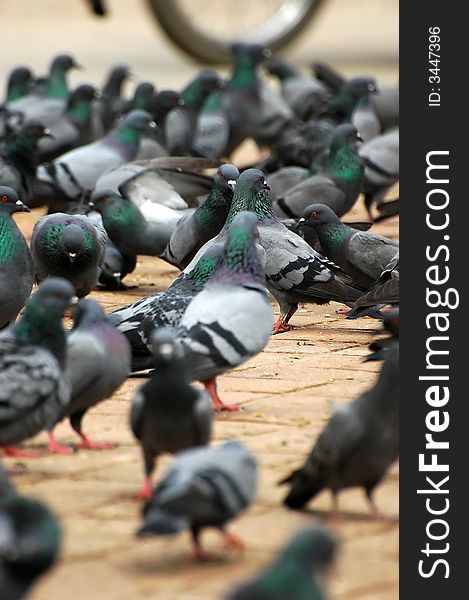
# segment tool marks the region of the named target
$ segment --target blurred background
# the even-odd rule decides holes
[[[133,68],[139,77],[155,81],[158,86],[179,86],[189,78],[197,64],[171,44],[150,12],[146,0],[107,0],[109,15],[104,18],[93,16],[86,0],[1,0],[0,5],[0,21],[2,25],[2,51],[0,55],[0,71],[4,78],[13,65],[27,64],[37,73],[45,72],[52,55],[61,52],[71,52],[84,67],[84,71],[71,73],[71,84],[84,81],[101,83],[109,67],[123,61]],[[379,81],[392,83],[397,80],[398,55],[398,0],[326,0],[307,28],[284,54],[298,64],[307,66],[314,60],[326,61],[345,73],[373,73]],[[208,24],[208,14],[225,22],[238,22],[265,3],[265,0],[233,0],[222,2],[215,0],[184,0]],[[222,6],[224,13],[221,17],[215,15]]]

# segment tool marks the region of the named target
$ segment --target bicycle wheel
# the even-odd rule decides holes
[[[147,0],[147,4],[167,35],[180,49],[194,57],[210,63],[220,63],[229,62],[231,56],[230,47],[234,41],[249,41],[263,44],[273,50],[279,50],[289,43],[308,23],[324,0],[231,0],[227,3],[219,0]]]

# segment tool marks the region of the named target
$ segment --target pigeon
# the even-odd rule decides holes
[[[354,306],[347,314],[346,318],[351,319],[360,317],[371,307],[390,304],[393,305],[399,303],[399,252],[391,260],[374,284],[370,287],[368,291],[361,296],[355,301]]]
[[[35,224],[32,235],[31,246],[36,281],[40,282],[46,278],[52,276],[62,277],[69,280],[74,286],[77,296],[81,298],[89,294],[97,285],[104,257],[107,240],[107,235],[104,229],[84,215],[71,215],[63,213],[56,213],[40,218]]]
[[[219,398],[216,387],[216,377],[228,370],[238,366],[262,351],[269,341],[274,321],[273,311],[266,293],[264,268],[257,247],[258,235],[255,215],[242,210],[233,219],[226,233],[226,239],[223,254],[214,273],[204,288],[192,301],[187,308],[181,320],[178,338],[185,349],[185,364],[191,380],[197,379],[203,383],[210,395],[216,410],[239,410],[239,406],[225,405]]]
[[[11,135],[0,150],[0,185],[11,187],[23,198],[26,203],[30,202],[32,195],[32,181],[35,176],[37,166],[39,163],[39,143],[42,138],[51,138],[52,132],[37,121],[26,121],[19,130]]]
[[[21,66],[13,69],[9,75],[7,83],[7,87],[5,99],[5,103],[10,103],[27,95],[31,88],[33,77],[31,70],[27,67]]]
[[[377,86],[375,80],[370,77],[357,77],[344,82],[335,96],[334,96],[326,110],[322,113],[321,118],[324,118],[336,124],[347,123],[351,121],[355,110],[362,102],[377,92]]]
[[[165,248],[180,217],[173,217],[166,221],[148,221],[134,203],[109,190],[97,190],[92,193],[90,205],[101,214],[104,226],[109,237],[124,257],[140,255],[159,256]]]
[[[325,596],[317,577],[325,568],[330,566],[334,558],[337,544],[331,533],[323,527],[317,525],[304,527],[296,533],[274,561],[269,564],[262,572],[253,579],[242,585],[227,596],[225,600],[325,600]]]
[[[152,364],[151,345],[149,335],[153,328],[162,326],[172,328],[178,327],[186,309],[192,300],[203,288],[212,275],[223,252],[224,244],[218,243],[211,246],[198,261],[196,266],[188,273],[183,272],[171,285],[167,290],[141,298],[129,306],[118,309],[109,315],[109,321],[128,338],[132,351],[132,371],[138,371],[150,368]]]
[[[43,574],[50,569],[57,559],[60,551],[62,532],[57,518],[43,502],[18,494],[14,487],[9,482],[0,464],[0,598],[7,600],[20,600],[25,597],[28,591]]]
[[[389,86],[381,86],[380,84],[378,92],[372,96],[371,99],[375,111],[380,121],[382,130],[384,131],[399,126],[399,88],[397,85]]]
[[[361,293],[342,278],[343,273],[332,263],[320,255],[301,237],[285,227],[274,213],[268,192],[269,188],[262,172],[257,169],[249,169],[240,175],[234,194],[229,220],[238,207],[255,213],[258,220],[260,243],[265,252],[265,272],[268,289],[280,305],[280,315],[274,327],[274,333],[290,329],[289,321],[297,309],[299,302],[323,304],[333,300],[346,303],[355,301]]]
[[[131,352],[127,339],[109,323],[101,306],[93,298],[80,299],[73,313],[73,328],[67,337],[67,358],[65,374],[70,383],[71,391],[70,401],[63,409],[58,420],[68,417],[72,427],[82,440],[79,447],[96,450],[114,448],[114,444],[91,441],[82,429],[82,420],[87,411],[112,395],[122,384],[130,373]],[[51,441],[49,448],[51,452],[68,454],[72,452],[70,448],[57,445],[51,428],[48,433]]]
[[[375,385],[350,403],[340,408],[334,413],[317,440],[303,467],[294,472],[281,483],[289,484],[290,490],[284,501],[285,505],[292,509],[300,510],[323,489],[331,489],[334,501],[334,510],[337,510],[337,493],[343,489],[353,487],[360,487],[364,488],[372,512],[376,517],[379,511],[373,501],[372,495],[375,488],[380,482],[391,464],[397,459],[399,446],[399,376],[399,348],[396,344],[388,353]]]
[[[378,205],[378,209],[383,206],[384,197],[389,189],[399,178],[399,129],[395,129],[376,137],[364,144],[359,150],[359,154],[362,159],[364,166],[364,176],[363,189],[365,197],[365,207],[371,219],[371,207],[375,201]],[[392,213],[388,215],[391,216],[396,213]]]
[[[145,484],[137,497],[149,500],[153,491],[151,479],[157,457],[164,452],[175,453],[193,447],[207,445],[210,441],[212,426],[212,409],[210,397],[205,391],[196,389],[190,385],[184,366],[184,357],[173,333],[168,328],[158,328],[152,333],[151,338],[154,371],[148,381],[136,391],[132,401],[130,417],[131,428],[142,448],[145,471]]]
[[[164,125],[164,137],[167,149],[171,155],[179,156],[189,154],[191,150],[196,126],[197,116],[201,108],[204,101],[211,92],[224,88],[224,82],[213,70],[205,69],[200,72],[186,87],[181,93],[179,97],[183,100],[183,105],[171,110],[167,116]]]
[[[55,123],[51,124],[49,129],[51,136],[41,139],[39,143],[40,157],[41,162],[49,161],[54,159],[65,152],[79,146],[87,144],[93,141],[95,137],[92,119],[92,102],[97,96],[97,92],[93,86],[86,84],[78,86],[70,95],[64,114]]]
[[[303,227],[311,227],[315,229],[318,235],[322,250],[327,257],[340,267],[360,286],[368,290],[380,276],[384,269],[400,250],[397,243],[389,239],[369,231],[358,231],[342,222],[332,209],[322,204],[310,204],[305,210],[299,224]]]
[[[361,138],[355,127],[350,124],[343,124],[336,128],[333,133],[330,144],[330,152],[323,171],[300,182],[288,190],[283,196],[274,200],[274,211],[281,217],[288,217],[293,218],[301,216],[305,207],[315,201],[325,204],[333,209],[338,216],[342,216],[352,208],[360,193],[363,179],[363,167],[358,152],[357,144]]]
[[[13,322],[29,297],[32,289],[34,278],[33,263],[29,247],[22,233],[12,218],[12,214],[16,212],[29,212],[28,208],[23,204],[14,190],[5,186],[0,186],[0,329]]]
[[[266,70],[272,75],[277,76],[281,83],[281,89],[282,95],[298,119],[304,121],[315,118],[326,109],[330,101],[330,94],[322,83],[302,73],[292,65],[286,61],[277,57],[273,57],[266,65]]]
[[[179,222],[168,243],[163,255],[166,261],[181,269],[185,268],[191,261],[202,246],[209,240],[215,237],[223,227],[230,208],[234,189],[239,175],[238,169],[233,164],[223,164],[216,172],[212,189],[207,199],[196,211]]]
[[[101,91],[101,97],[99,101],[99,110],[105,130],[106,131],[112,128],[118,115],[122,114],[122,109],[124,101],[121,95],[123,86],[126,80],[132,78],[132,73],[128,66],[124,65],[116,65],[110,71]]]
[[[70,383],[64,375],[66,355],[66,337],[62,322],[63,313],[76,301],[72,285],[68,281],[58,278],[50,278],[41,284],[36,292],[27,302],[24,312],[18,321],[0,334],[0,446],[8,456],[24,456],[24,453],[12,447],[45,429],[51,428],[70,399]]]
[[[53,161],[38,167],[37,174],[38,179],[55,187],[62,195],[71,200],[79,200],[85,190],[93,190],[100,175],[107,169],[118,166],[132,160],[137,154],[141,138],[146,135],[154,136],[156,125],[148,113],[141,111],[130,111],[112,131],[103,138],[92,143],[72,150],[60,156]]]
[[[154,535],[174,535],[188,527],[191,531],[194,550],[192,555],[199,560],[206,560],[211,557],[203,550],[200,540],[200,533],[204,528],[213,527],[221,531],[224,537],[225,545],[239,549],[245,548],[242,540],[226,531],[227,523],[249,507],[254,500],[257,486],[257,462],[253,454],[240,442],[232,440],[214,448],[198,448],[185,450],[176,455],[166,474],[155,489],[152,497],[143,510],[143,523],[136,533],[139,538]]]
[[[10,103],[9,106],[12,110],[23,113],[25,119],[37,120],[47,127],[53,124],[60,117],[64,110],[69,93],[66,75],[69,70],[73,68],[81,68],[72,56],[65,54],[56,56],[52,62],[49,74],[45,82],[45,93],[35,88],[28,94]]]
[[[212,93],[204,103],[197,117],[195,134],[192,143],[192,153],[197,156],[216,158],[223,156],[229,143],[230,129],[228,118],[223,108],[223,97],[221,93]]]
[[[257,72],[258,66],[267,58],[271,56],[270,51],[260,44],[244,43],[234,43],[232,49],[234,61],[232,75],[225,89],[214,93],[221,96],[221,107],[229,126],[229,138],[228,143],[222,154],[229,155],[248,137],[254,134],[258,129],[257,121],[261,104],[261,80]],[[214,99],[210,98],[206,101],[214,103]]]
[[[364,96],[357,104],[351,116],[351,122],[359,132],[364,142],[366,142],[372,139],[381,133],[381,125],[371,100],[370,96]]]

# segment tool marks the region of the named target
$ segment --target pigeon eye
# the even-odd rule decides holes
[[[313,218],[316,218],[317,216],[317,212],[315,211],[313,211],[310,216]]]
[[[2,194],[1,199],[3,202],[8,202],[9,199],[7,195],[3,195]]]

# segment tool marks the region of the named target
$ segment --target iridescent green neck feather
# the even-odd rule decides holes
[[[242,54],[237,57],[235,64],[234,71],[229,84],[231,89],[236,90],[240,90],[255,85],[257,82],[256,66],[253,61],[249,56]]]
[[[331,173],[338,179],[345,181],[355,181],[360,178],[362,170],[360,158],[355,150],[349,147],[346,143],[343,142],[336,147],[331,147],[331,151],[327,163],[327,170]]]
[[[0,265],[8,265],[13,263],[16,259],[20,257],[22,252],[24,252],[24,244],[21,243],[21,235],[10,214],[4,212],[0,212]]]

